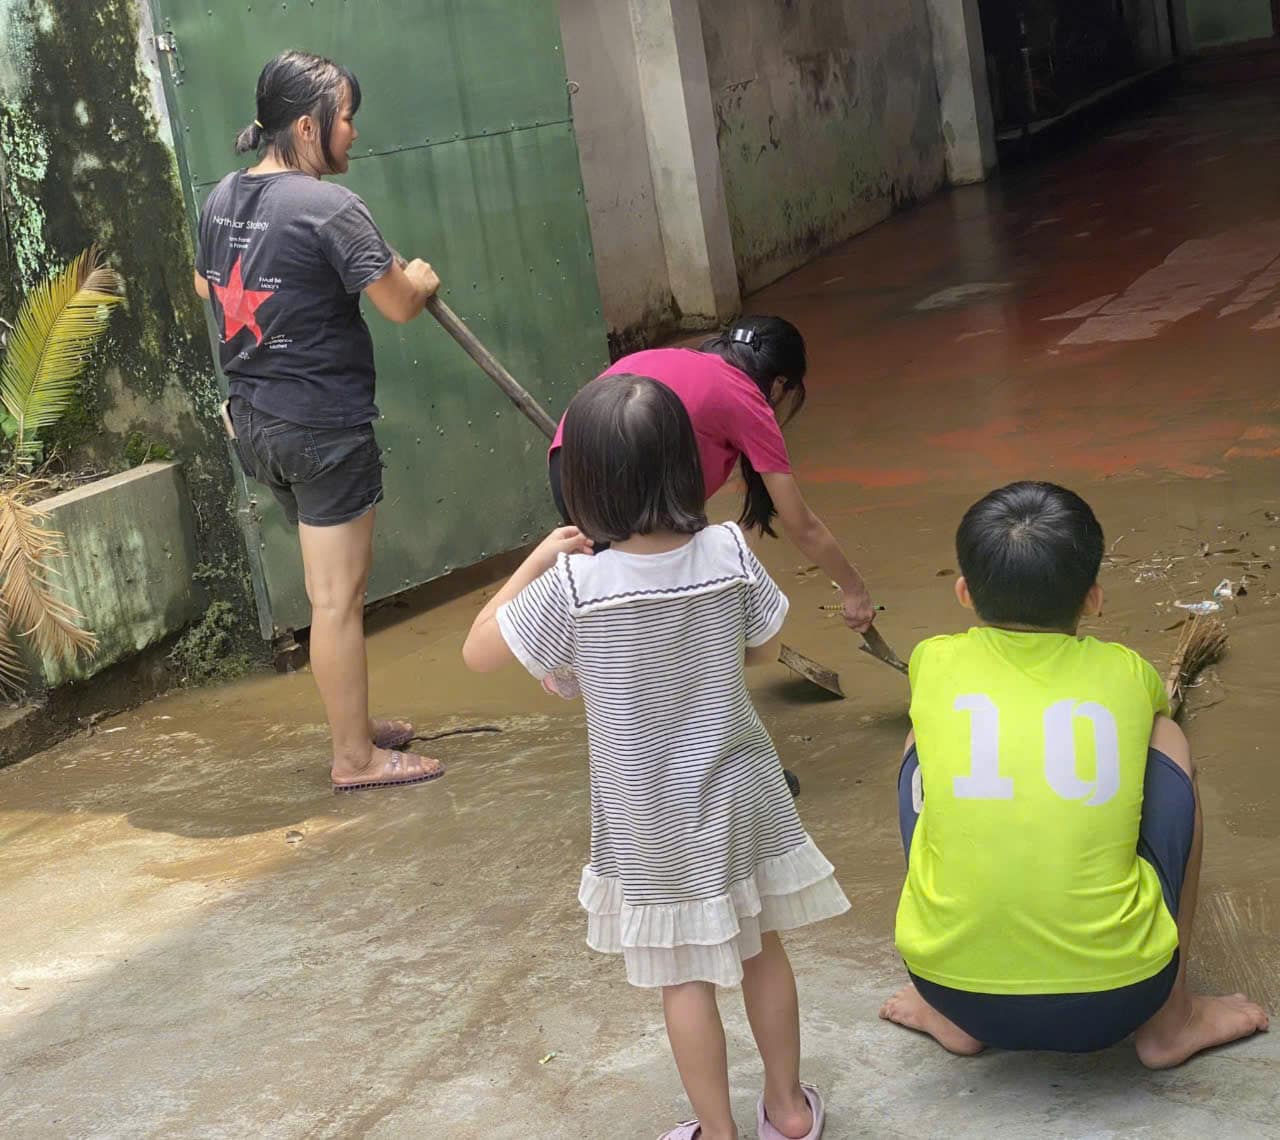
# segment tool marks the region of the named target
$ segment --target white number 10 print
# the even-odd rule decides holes
[[[1055,793],[1066,800],[1083,800],[1088,806],[1099,806],[1113,798],[1119,790],[1120,779],[1118,729],[1113,714],[1105,707],[1095,702],[1065,699],[1046,708],[1043,719],[1046,781]],[[953,789],[955,797],[966,799],[1009,800],[1014,797],[1014,779],[999,774],[999,710],[991,698],[982,693],[957,696],[954,705],[956,710],[970,712],[970,774],[953,778]],[[1076,718],[1087,719],[1093,730],[1096,773],[1093,781],[1082,780],[1078,773],[1074,734]]]

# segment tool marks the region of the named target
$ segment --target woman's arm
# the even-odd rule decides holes
[[[875,613],[870,595],[862,576],[849,560],[828,528],[807,504],[793,475],[773,472],[761,474],[778,513],[778,521],[790,541],[836,583],[843,593],[844,620],[854,631],[865,631],[873,622]]]
[[[193,276],[194,280],[194,288],[196,292],[202,299],[209,300],[210,292],[208,282],[199,272],[194,272]]]
[[[419,315],[427,302],[438,290],[440,283],[438,276],[429,264],[419,259],[404,263],[397,257],[386,274],[366,287],[365,293],[384,317],[396,323],[407,323]]]

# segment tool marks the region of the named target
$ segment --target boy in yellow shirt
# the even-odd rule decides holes
[[[1162,680],[1150,664],[1126,647],[1076,635],[1079,618],[1101,611],[1102,530],[1087,503],[1053,484],[1023,482],[990,493],[968,510],[957,532],[957,596],[983,623],[963,634],[931,638],[918,645],[910,661],[912,727],[900,778],[900,814],[909,867],[897,914],[896,940],[913,982],[886,1002],[881,1017],[929,1034],[953,1053],[974,1054],[986,1046],[1084,1052],[1109,1047],[1135,1031],[1138,1057],[1152,1069],[1178,1065],[1199,1051],[1267,1029],[1267,1014],[1240,994],[1217,998],[1191,994],[1185,973],[1201,862],[1201,815],[1187,739],[1171,718]]]

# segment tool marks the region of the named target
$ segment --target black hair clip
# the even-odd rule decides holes
[[[753,346],[758,339],[758,335],[754,329],[746,327],[739,327],[732,330],[730,335],[733,342],[743,343],[749,346]]]

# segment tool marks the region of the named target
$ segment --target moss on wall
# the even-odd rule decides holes
[[[128,300],[84,381],[78,414],[70,418],[59,442],[79,460],[110,471],[130,464],[130,440],[142,439],[182,460],[195,509],[201,560],[245,566],[243,538],[235,520],[232,472],[217,413],[220,398],[202,305],[192,289],[192,251],[175,156],[156,116],[150,79],[140,63],[137,0],[109,0],[53,6],[41,0],[0,2],[0,75],[4,88],[0,106],[5,264],[0,267],[10,298],[96,241],[127,284]],[[258,652],[247,573],[237,571],[212,587],[239,617],[244,641]]]

